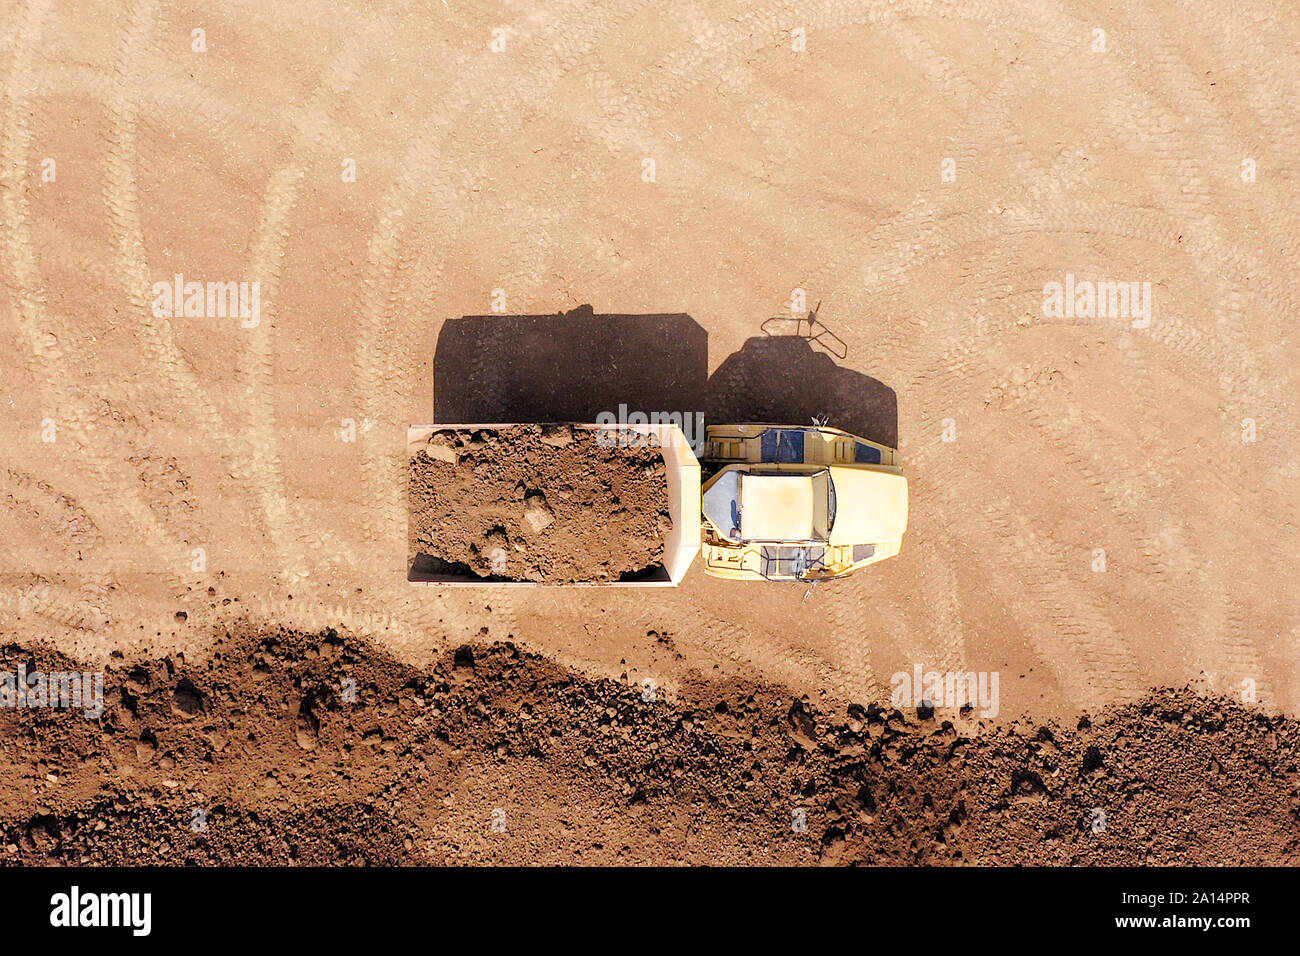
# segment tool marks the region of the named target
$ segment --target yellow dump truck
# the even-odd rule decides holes
[[[702,549],[706,574],[736,580],[812,582],[841,577],[897,554],[907,525],[908,492],[895,449],[822,425],[741,424],[708,426],[699,456],[676,423],[610,425],[578,424],[572,427],[608,433],[608,440],[649,442],[660,448],[665,464],[672,529],[664,537],[662,564],[633,580],[590,582],[590,586],[625,587],[676,586]],[[418,584],[445,586],[488,584],[498,587],[537,587],[537,582],[489,580],[422,567],[418,561],[409,567],[408,580]],[[408,431],[408,452],[418,451],[435,431],[509,428],[507,423],[412,426]]]

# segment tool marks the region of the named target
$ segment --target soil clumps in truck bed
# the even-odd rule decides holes
[[[656,445],[619,443],[619,436],[606,431],[599,441],[595,432],[566,425],[527,424],[497,429],[450,429],[435,432],[424,445],[412,452],[409,463],[410,553],[416,569],[493,579],[555,583],[633,579],[654,569],[663,561],[665,535],[671,530],[666,465]]]

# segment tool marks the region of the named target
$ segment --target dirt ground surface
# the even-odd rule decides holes
[[[998,729],[867,704],[831,713],[783,688],[726,680],[693,682],[671,700],[629,675],[593,680],[508,644],[462,646],[425,670],[401,665],[383,652],[331,634],[305,635],[248,629],[219,637],[209,659],[116,660],[106,676],[106,706],[99,722],[62,710],[3,710],[5,796],[0,803],[0,861],[27,863],[453,863],[1194,864],[1294,865],[1300,861],[1300,728],[1293,722],[1186,692],[1165,692],[1071,725],[1019,720]],[[0,666],[44,671],[76,668],[41,651],[8,646]],[[672,654],[673,635],[647,637]]]
[[[496,429],[435,431],[409,461],[411,556],[432,557],[453,567],[443,571],[494,579],[560,583],[579,581],[608,582],[651,569],[662,562],[665,537],[672,530],[664,455],[637,438],[622,442],[614,431],[597,433],[555,423]]]
[[[1127,803],[1147,840],[1082,841],[1077,815],[1103,783],[1079,774],[1079,713],[1114,714],[1115,740],[1098,781],[1122,789],[1171,785],[1218,762],[1201,718],[1163,720],[1152,687],[1189,687],[1207,697],[1170,707],[1187,716],[1220,710],[1243,735],[1273,726],[1282,747],[1300,698],[1295,557],[1300,551],[1297,281],[1300,15],[1217,0],[737,3],[391,4],[0,0],[0,358],[0,638],[98,667],[148,661],[206,661],[238,615],[267,634],[338,632],[373,645],[404,673],[434,675],[459,645],[517,647],[485,653],[502,674],[546,674],[580,696],[595,727],[624,674],[685,702],[701,681],[804,697],[828,725],[845,722],[848,706],[888,706],[895,675],[916,669],[1001,674],[999,724],[1029,720],[1030,738],[972,736],[985,759],[1019,738],[1017,761],[1061,747],[1060,777],[1030,765],[1050,794],[1084,794],[1052,830],[1007,831],[1006,856],[1040,847],[1128,861],[1181,831]],[[448,403],[546,413],[566,399],[594,410],[662,410],[799,421],[810,415],[897,445],[910,488],[910,526],[899,557],[817,589],[714,581],[695,567],[676,590],[435,589],[407,584],[406,428]],[[657,838],[694,819],[628,793],[580,799],[591,761],[647,757],[590,744],[597,752],[549,769],[486,749],[464,773],[455,814],[390,802],[396,792],[343,787],[329,814],[372,823],[401,857],[403,828],[478,827],[491,808],[571,802],[593,859],[649,858]],[[151,775],[137,803],[63,783],[109,772],[11,737],[5,759],[60,767],[34,784],[62,833],[72,812],[162,835],[195,776],[155,800]],[[1150,282],[1150,317],[1047,315],[1045,287],[1077,281]],[[260,284],[243,316],[165,307],[175,276],[184,282]],[[594,353],[622,356],[596,395],[515,386],[543,364],[552,382]],[[1266,835],[1291,812],[1280,792],[1273,808],[1216,800],[1209,818]],[[506,844],[448,840],[472,859],[573,858],[552,830],[523,858]],[[1044,821],[1067,806],[1025,780],[996,819]],[[787,806],[769,831],[737,834],[753,853],[821,855],[789,833]],[[1169,781],[1110,773],[1144,746],[1154,760],[1204,754]],[[517,349],[534,322],[588,304],[621,320],[551,326],[546,347]],[[821,303],[817,339],[763,324]],[[249,834],[271,824],[252,821],[234,770],[224,806]],[[317,810],[306,802],[276,809],[276,827],[308,826]],[[1237,860],[1251,842],[1190,845]],[[732,800],[746,801],[749,768],[725,779]],[[349,853],[304,837],[302,859]],[[769,753],[763,766],[798,783],[808,780]],[[846,782],[843,819],[868,812]],[[476,732],[522,748],[486,716]],[[373,735],[395,778],[410,771]],[[702,795],[708,820],[723,826],[722,806]],[[301,766],[264,757],[257,774]],[[1050,718],[1058,744],[1035,739]],[[832,826],[808,815],[815,841]]]

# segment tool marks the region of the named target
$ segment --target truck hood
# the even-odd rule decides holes
[[[831,466],[830,472],[836,495],[836,512],[830,535],[830,545],[877,543],[901,538],[907,527],[908,502],[907,481],[902,475],[868,469]]]

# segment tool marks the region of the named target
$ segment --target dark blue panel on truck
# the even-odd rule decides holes
[[[881,464],[882,458],[880,450],[870,445],[860,442],[855,442],[855,463],[877,464]]]
[[[763,462],[788,463],[799,463],[803,461],[804,453],[804,434],[801,430],[773,428],[763,432],[761,438],[761,456]]]

